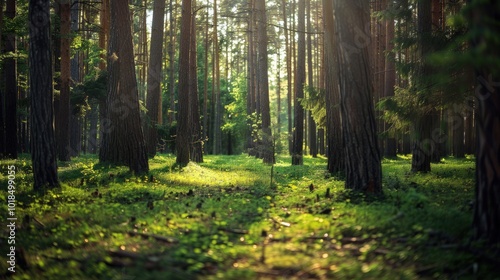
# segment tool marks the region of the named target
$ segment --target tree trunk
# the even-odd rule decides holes
[[[53,113],[52,60],[50,36],[50,0],[29,0],[29,28],[30,32],[29,49],[29,64],[31,103],[31,152],[34,181],[34,189],[39,190],[45,187],[59,187],[57,171],[56,147],[53,124]]]
[[[106,128],[104,126],[102,145],[99,156],[100,162],[107,162],[115,164],[122,164],[128,166],[131,171],[137,173],[149,172],[149,168],[142,129],[141,123],[137,85],[135,73],[133,45],[132,41],[130,13],[127,0],[114,0],[110,2],[111,19],[110,38],[108,46],[108,87]]]
[[[213,6],[214,10],[213,17],[214,22],[213,39],[213,61],[214,59],[213,68],[213,120],[214,118],[212,129],[213,137],[212,141],[214,154],[221,154],[222,140],[221,130],[222,120],[222,113],[220,85],[220,52],[219,48],[218,27],[218,9],[217,0],[214,0]]]
[[[475,239],[486,241],[488,245],[498,246],[500,242],[500,143],[499,139],[500,125],[500,71],[495,63],[498,59],[498,51],[500,45],[497,39],[500,29],[496,20],[500,14],[500,7],[497,1],[473,1],[475,8],[471,15],[471,33],[475,36],[471,42],[474,49],[479,51],[479,55],[484,61],[481,66],[476,66],[476,75],[479,83],[476,87],[477,107],[476,123],[477,135],[476,176],[476,187],[473,223]],[[484,36],[485,32],[477,32],[487,30],[494,35]]]
[[[69,0],[60,0],[59,4],[60,24],[60,67],[61,73],[60,77],[59,90],[60,90],[56,120],[56,129],[58,156],[59,161],[69,161],[71,148],[70,143],[70,94],[71,64],[70,56],[71,30],[71,12]]]
[[[370,43],[369,31],[365,31],[370,19],[369,3],[364,0],[354,0],[352,1],[334,1],[334,11],[341,48],[339,55],[339,67],[340,77],[339,82],[341,98],[341,108],[343,135],[345,148],[346,174],[346,188],[371,193],[382,193],[381,178],[381,164],[373,103],[373,97],[372,76],[370,72],[368,47]]]
[[[169,17],[169,39],[170,37],[169,44],[169,87],[170,99],[168,119],[170,125],[172,125],[175,120],[176,122],[175,89],[175,55],[176,33],[176,28],[175,11],[177,4],[177,0],[170,0],[169,5],[170,16]]]
[[[192,4],[191,0],[182,0],[182,7],[181,30],[180,42],[180,46],[185,46],[180,48],[179,59],[179,86],[178,109],[178,115],[176,145],[177,154],[176,163],[181,166],[185,166],[189,163],[190,159],[191,140],[190,113],[189,98],[190,100],[189,83],[190,82],[189,75],[190,69],[189,65],[190,61],[190,48],[191,26],[192,22],[191,18],[192,14]]]
[[[17,100],[18,96],[17,77],[17,60],[13,57],[6,58],[4,63],[5,87],[5,114],[6,118],[5,123],[5,157],[12,159],[17,159],[18,154],[17,147],[18,140],[17,137]],[[15,32],[6,34],[5,47],[5,52],[8,53],[15,54],[17,50],[17,40]],[[16,0],[8,0],[6,4],[6,9],[5,14],[7,18],[14,19],[16,12]]]
[[[303,154],[304,110],[300,104],[300,100],[304,97],[305,71],[305,0],[299,0],[298,5],[298,24],[297,28],[299,32],[297,36],[298,37],[297,56],[297,63],[295,77],[295,86],[294,109],[294,121],[293,138],[292,161],[292,165],[303,165]]]
[[[433,116],[435,109],[431,109],[426,111],[414,121],[415,143],[413,144],[412,159],[412,166],[411,170],[414,172],[429,172],[431,169],[431,163],[433,152],[435,148],[435,143],[432,142],[431,135],[434,123]],[[419,36],[418,41],[418,49],[420,61],[414,78],[417,80],[416,85],[421,91],[426,91],[426,93],[420,93],[421,95],[422,103],[427,106],[426,96],[427,96],[431,86],[426,83],[425,78],[430,74],[429,67],[424,61],[431,49],[427,41],[431,34],[432,28],[431,22],[432,18],[431,13],[431,0],[422,0],[418,2],[418,32]]]
[[[190,59],[189,68],[189,93],[190,95],[189,99],[191,127],[191,150],[190,159],[195,162],[199,163],[203,162],[203,140],[201,128],[199,105],[198,85],[197,64],[197,44],[196,27],[195,14],[192,14],[190,45],[189,46],[190,52],[189,61]],[[196,0],[193,0],[192,6],[196,6]]]
[[[395,52],[393,52],[394,46],[394,42],[395,30],[394,21],[391,17],[385,21],[386,35],[386,48],[387,54],[385,60],[384,95],[385,98],[394,96],[394,89],[396,82]],[[397,142],[394,134],[389,132],[385,142],[384,156],[389,157],[397,157]],[[384,122],[384,130],[386,133],[389,128],[389,124],[386,122]],[[392,8],[391,0],[388,5],[388,9]]]
[[[291,53],[290,48],[291,50],[290,43],[288,25],[287,15],[286,10],[287,4],[286,0],[282,0],[283,20],[284,31],[285,37],[285,50],[286,60],[287,82],[287,113],[288,135],[289,135],[288,140],[288,148],[289,154],[292,154],[292,148],[293,144],[291,135],[293,135],[293,129],[292,106],[292,76]]]
[[[264,0],[256,0],[256,4],[255,6],[257,15],[258,35],[258,78],[259,84],[260,106],[261,115],[262,135],[262,149],[261,154],[264,162],[269,164],[274,163],[274,155],[273,142],[271,128],[270,106],[269,93],[268,61],[268,46],[267,23],[266,6]]]
[[[147,80],[147,100],[146,104],[147,108],[147,119],[146,123],[147,143],[148,156],[153,158],[157,151],[158,140],[158,128],[162,123],[162,90],[161,86],[163,77],[162,73],[163,51],[162,43],[163,41],[165,9],[165,0],[154,0],[153,19],[151,37],[150,55]]]
[[[307,73],[308,77],[308,85],[311,92],[315,90],[313,81],[314,79],[313,71],[312,46],[312,33],[313,31],[311,21],[311,1],[307,1],[307,9],[306,13],[307,17],[307,32],[308,30],[307,39],[307,61],[308,69]],[[316,157],[318,153],[317,140],[317,128],[316,124],[312,115],[312,111],[310,111],[308,115],[308,134],[309,152],[311,156]]]
[[[328,157],[327,169],[331,174],[344,171],[345,167],[344,148],[342,133],[342,125],[340,111],[340,94],[338,86],[339,76],[338,55],[340,42],[335,34],[335,25],[333,15],[333,1],[323,0],[324,21],[325,29],[324,50],[325,48],[325,89],[326,111],[327,149],[327,159]]]

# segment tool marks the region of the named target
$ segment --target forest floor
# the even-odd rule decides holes
[[[478,245],[470,243],[474,189],[474,159],[459,160],[448,158],[432,166],[433,172],[426,174],[409,174],[410,160],[406,157],[383,161],[383,178],[384,195],[380,197],[367,197],[344,190],[344,181],[325,173],[326,159],[305,157],[304,166],[290,166],[290,157],[280,156],[273,167],[262,164],[260,160],[246,156],[206,156],[203,164],[191,163],[182,170],[174,167],[175,157],[161,154],[150,161],[150,176],[135,177],[126,168],[104,166],[93,156],[82,156],[59,166],[62,189],[40,193],[33,192],[30,160],[26,157],[13,161],[1,161],[0,192],[2,223],[0,246],[3,260],[8,252],[7,203],[7,165],[16,166],[16,270],[14,274],[7,271],[8,264],[2,260],[0,278],[11,276],[15,279],[298,279],[489,279],[500,278],[499,263]]]

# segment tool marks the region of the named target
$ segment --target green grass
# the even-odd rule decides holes
[[[428,279],[493,279],[500,272],[465,249],[470,237],[472,212],[470,205],[474,190],[474,159],[458,160],[448,157],[440,164],[432,165],[433,172],[426,174],[409,174],[410,159],[403,157],[383,161],[384,197],[367,197],[344,190],[344,182],[325,173],[326,159],[305,157],[303,166],[291,166],[289,157],[279,157],[273,169],[274,175],[271,183],[271,167],[254,158],[246,156],[206,156],[203,164],[191,163],[183,169],[175,168],[175,157],[162,155],[150,161],[150,176],[134,177],[125,168],[100,165],[93,156],[80,157],[60,166],[61,189],[38,194],[31,190],[32,180],[29,160],[25,158],[15,161],[1,161],[0,185],[7,186],[7,165],[16,165],[18,227],[15,247],[22,250],[14,279],[413,279],[417,278]],[[6,213],[7,191],[2,187],[0,200],[2,213]],[[7,252],[6,238],[0,244],[2,255]],[[7,270],[7,263],[1,262],[2,273]],[[3,228],[2,239],[9,233]],[[329,187],[331,196],[324,197]]]

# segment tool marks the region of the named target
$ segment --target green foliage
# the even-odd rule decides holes
[[[262,275],[271,275],[275,278],[352,279],[383,279],[452,278],[457,277],[489,279],[499,272],[486,261],[462,249],[468,244],[472,212],[470,205],[474,189],[474,158],[459,160],[448,158],[441,164],[435,165],[432,173],[424,174],[407,173],[411,160],[403,157],[383,161],[385,196],[369,197],[344,190],[344,182],[326,175],[325,169],[326,159],[305,157],[303,166],[291,166],[289,157],[278,157],[274,169],[273,187],[269,188],[271,168],[249,156],[206,156],[203,164],[190,164],[184,169],[174,168],[175,156],[158,156],[150,161],[151,171],[150,176],[133,177],[126,168],[101,165],[94,156],[79,157],[68,163],[61,163],[59,171],[63,186],[60,190],[33,194],[30,161],[23,154],[18,161],[0,161],[0,184],[6,185],[7,165],[16,165],[17,203],[16,209],[19,225],[16,237],[16,248],[22,248],[29,268],[18,266],[13,279],[225,279],[254,279]],[[6,189],[0,191],[1,209],[6,212]],[[465,269],[475,263],[480,270]],[[0,266],[6,271],[6,263]]]
[[[326,127],[326,101],[325,91],[311,86],[304,86],[305,97],[299,102],[303,108],[312,112],[312,115],[316,123],[320,127]],[[329,104],[329,106],[337,106],[333,104]]]

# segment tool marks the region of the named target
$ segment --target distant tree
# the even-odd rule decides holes
[[[305,46],[305,0],[299,0],[298,5],[298,27],[297,25],[298,33],[297,60],[295,78],[294,115],[293,144],[292,151],[292,165],[303,165],[303,151],[304,129],[304,110],[300,104],[299,100],[301,100],[304,96],[305,72],[305,55],[306,51]]]
[[[6,134],[5,130],[4,109],[4,94],[2,89],[0,86],[0,157],[1,159],[4,155],[6,150],[5,143],[5,134]],[[0,47],[3,46],[3,34],[3,28],[4,24],[3,17],[4,16],[3,9],[5,0],[0,0]],[[0,71],[0,75],[3,75],[2,71]]]
[[[158,126],[162,124],[162,79],[163,49],[162,45],[163,41],[165,10],[165,0],[155,0],[154,2],[152,28],[151,35],[150,55],[147,80],[147,100],[146,104],[147,108],[146,134],[147,144],[148,156],[152,157],[156,154],[158,142]]]
[[[5,52],[7,56],[4,63],[5,91],[5,114],[6,118],[5,127],[5,156],[12,159],[17,159],[17,153],[18,140],[17,135],[17,101],[18,97],[17,76],[17,59],[14,57],[17,50],[17,38],[14,30],[10,30],[6,35],[5,46]],[[16,0],[7,0],[5,14],[8,19],[13,20],[16,14]]]
[[[190,56],[190,44],[192,17],[192,0],[182,0],[182,11],[181,26],[180,45],[181,46],[179,54],[179,87],[178,110],[177,125],[176,148],[177,152],[176,157],[176,163],[181,166],[184,166],[188,164],[190,160],[191,139],[190,114],[190,107],[189,103],[190,93],[189,88]]]
[[[29,63],[31,106],[31,152],[34,181],[34,189],[37,190],[46,187],[55,187],[59,186],[59,182],[57,172],[56,147],[53,124],[53,117],[52,56],[50,38],[50,0],[29,0],[29,28],[30,32],[29,49]]]
[[[370,35],[365,33],[370,20],[369,2],[364,0],[353,0],[351,1],[334,1],[334,12],[335,22],[338,33],[338,41],[341,45],[339,54],[339,83],[341,98],[341,109],[343,134],[345,149],[346,175],[346,188],[371,193],[382,193],[381,178],[381,162],[377,136],[376,126],[372,95],[373,95],[372,80],[370,69],[368,47],[370,43]]]
[[[108,90],[106,119],[107,123],[104,129],[103,134],[102,146],[99,155],[100,162],[107,162],[115,164],[122,164],[128,166],[130,170],[136,173],[148,172],[149,168],[143,133],[141,124],[139,102],[134,62],[134,56],[132,40],[130,14],[127,0],[114,0],[110,2],[111,19],[110,30],[110,38],[108,48]]]

